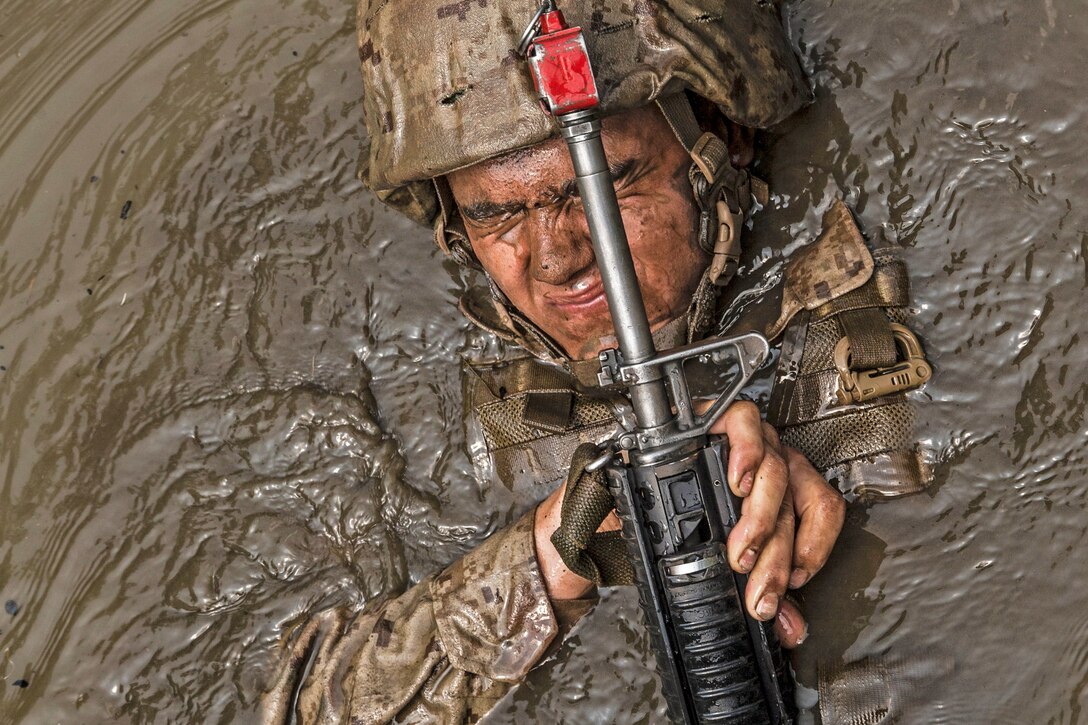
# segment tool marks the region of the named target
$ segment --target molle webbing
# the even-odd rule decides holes
[[[615,407],[609,398],[589,394],[567,370],[529,357],[524,357],[496,364],[469,366],[466,370],[466,402],[471,408],[470,437],[475,435],[482,445],[480,453],[494,469],[489,475],[495,475],[510,489],[521,489],[532,498],[549,492],[567,475],[572,453],[580,443],[605,439],[616,425]]]
[[[897,358],[895,341],[891,333],[888,318],[877,308],[863,308],[841,312],[836,318],[844,336],[849,340],[851,351],[851,368],[860,370],[889,367],[895,363]]]
[[[918,722],[920,706],[929,702],[934,683],[953,674],[956,664],[951,658],[923,654],[909,657],[870,657],[844,664],[840,662],[821,664],[819,670],[819,709],[823,723],[838,725],[889,725],[902,722]]]
[[[476,384],[471,391],[471,402],[489,454],[500,479],[513,489],[517,481],[527,479],[548,492],[563,476],[568,484],[561,511],[561,523],[551,539],[564,562],[573,572],[605,586],[632,583],[631,564],[619,531],[596,532],[615,504],[606,486],[603,471],[587,472],[584,467],[600,453],[595,441],[607,437],[616,424],[617,405],[605,398],[590,397],[568,370],[527,357],[496,365],[469,368]]]
[[[609,406],[601,401],[583,398],[576,401],[568,390],[570,397],[565,421],[559,414],[557,406],[553,406],[553,393],[544,390],[511,395],[503,399],[479,406],[477,410],[488,445],[493,450],[528,444],[554,433],[560,433],[603,423],[612,423],[614,419]],[[555,398],[563,396],[563,391],[554,391]]]
[[[828,317],[835,314],[857,309],[879,307],[906,307],[909,303],[909,283],[905,264],[884,252],[879,251],[872,255],[883,263],[875,268],[868,284],[845,293],[814,309],[814,315],[819,318]]]
[[[894,365],[901,356],[892,331],[892,323],[905,324],[909,293],[906,266],[887,248],[872,253],[872,273],[864,283],[818,304],[812,304],[820,286],[834,285],[841,271],[827,261],[838,258],[834,247],[851,236],[827,228],[815,244],[827,247],[822,253],[806,255],[805,260],[822,260],[826,268],[789,268],[786,282],[804,302],[786,328],[776,379],[768,409],[768,421],[777,427],[783,442],[802,451],[818,469],[839,477],[844,491],[867,497],[892,497],[922,490],[929,481],[929,471],[915,448],[913,407],[901,391],[858,403],[843,404],[837,397],[844,378],[834,361],[836,348],[845,340],[849,345],[849,371],[881,370]],[[834,225],[853,225],[852,218],[840,211],[824,219]],[[805,287],[817,290],[806,296]]]
[[[898,447],[912,443],[914,416],[909,404],[903,400],[869,407],[841,415],[829,416],[806,423],[783,427],[780,435],[782,442],[804,452],[817,469],[826,470],[840,463],[874,455],[885,452],[891,447]]]
[[[523,422],[529,426],[537,429],[554,433],[560,433],[566,431],[569,427],[573,413],[574,393],[569,390],[547,390],[527,392],[525,396],[525,404],[522,415]]]
[[[875,255],[881,258],[881,263],[875,265],[872,277],[866,284],[816,308],[812,315],[815,319],[829,318],[835,321],[839,339],[844,337],[849,341],[851,353],[850,368],[856,370],[864,370],[889,367],[897,361],[897,349],[886,310],[890,308],[904,307],[909,300],[908,281],[905,266],[901,260],[890,258],[886,253]]]

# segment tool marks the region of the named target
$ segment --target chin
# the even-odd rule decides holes
[[[566,337],[567,342],[563,346],[571,357],[575,359],[595,359],[599,352],[605,349],[616,347],[617,343],[611,326],[582,335],[571,335]]]

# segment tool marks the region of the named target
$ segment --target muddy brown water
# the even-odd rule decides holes
[[[362,134],[351,6],[326,0],[298,3],[3,0],[0,17],[0,600],[15,603],[0,615],[0,723],[249,721],[280,631],[332,603],[362,605],[450,561],[508,520],[510,503],[474,484],[461,432],[458,356],[481,341],[452,307],[466,280],[430,249],[429,234],[385,210],[355,179]],[[789,24],[818,92],[815,104],[767,137],[760,168],[773,184],[776,205],[756,220],[742,282],[752,300],[818,226],[819,213],[839,194],[854,206],[866,229],[902,245],[914,281],[915,321],[938,373],[917,400],[921,437],[935,465],[938,480],[926,495],[854,507],[834,560],[804,596],[814,633],[796,663],[809,686],[817,662],[855,662],[870,656],[909,662],[889,716],[908,722],[1069,724],[1088,721],[1088,482],[1085,355],[1088,224],[1086,193],[1088,14],[1081,0],[919,0],[875,3],[807,0],[787,6]],[[654,722],[661,715],[631,599],[618,589],[534,678],[495,713],[495,721]]]

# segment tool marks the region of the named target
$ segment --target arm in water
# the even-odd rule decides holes
[[[535,509],[436,575],[429,576],[404,593],[357,614],[341,608],[329,610],[308,621],[294,637],[290,653],[262,705],[264,722],[319,722],[386,723],[397,717],[414,721],[459,723],[476,721],[544,656],[550,644],[591,606],[592,599],[550,602],[537,562],[533,539]]]
[[[550,651],[553,645],[592,606],[594,585],[565,568],[549,539],[557,524],[565,486],[561,487],[535,509],[438,574],[427,577],[407,591],[359,614],[339,607],[308,620],[293,636],[290,652],[262,705],[265,722],[320,722],[326,717],[364,723],[381,723],[412,714],[440,722],[470,722],[482,715]],[[746,549],[758,551],[748,590],[748,605],[755,615],[761,595],[781,596],[787,586],[798,587],[821,567],[842,524],[842,500],[799,454],[781,453],[773,429],[761,422],[754,404],[739,401],[729,408],[712,430],[729,438],[732,448],[727,466],[730,485],[752,502],[741,521],[749,520],[749,538],[730,541],[730,558],[737,566]],[[785,647],[798,645],[806,629],[794,606],[783,601],[775,625]],[[604,527],[619,527],[614,513]]]

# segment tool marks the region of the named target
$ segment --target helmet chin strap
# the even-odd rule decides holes
[[[691,156],[692,164],[689,170],[689,178],[699,213],[698,240],[702,249],[713,256],[707,272],[711,282],[720,286],[726,285],[735,273],[741,251],[740,236],[745,220],[752,207],[753,194],[766,195],[766,185],[750,176],[746,170],[738,169],[731,164],[727,143],[715,134],[701,130],[686,94],[681,92],[657,100],[657,104],[677,138]]]
[[[738,267],[741,249],[740,238],[745,220],[753,205],[753,195],[766,204],[767,187],[764,183],[731,164],[727,143],[715,134],[702,131],[686,94],[682,92],[658,100],[657,104],[677,138],[693,159],[688,176],[699,213],[697,236],[700,247],[711,255],[711,261],[697,285],[686,315],[688,343],[700,339],[714,323],[719,288],[724,287],[734,276]]]

